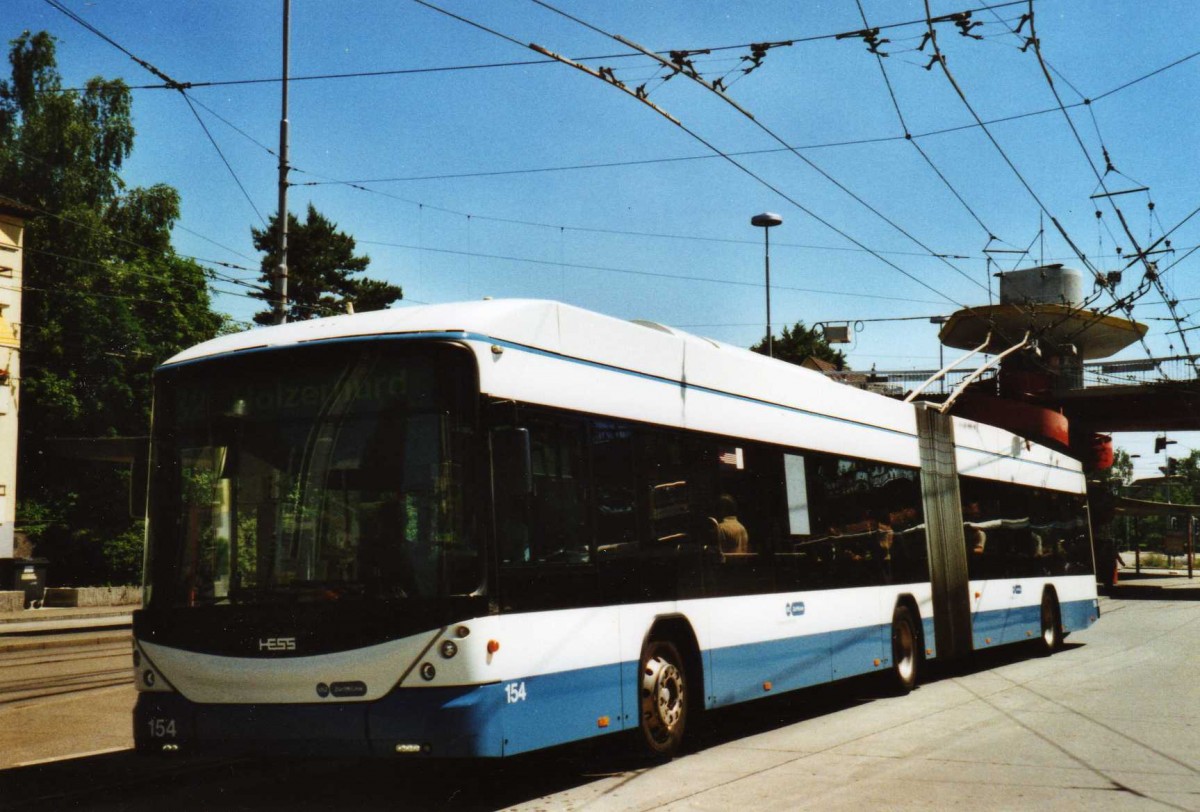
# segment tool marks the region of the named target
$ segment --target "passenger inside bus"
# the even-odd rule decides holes
[[[749,535],[744,525],[737,518],[737,506],[733,497],[728,494],[722,494],[718,501],[718,514],[720,518],[717,524],[718,543],[722,554],[730,554],[742,555],[750,553]]]

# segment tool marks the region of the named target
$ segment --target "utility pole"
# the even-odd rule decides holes
[[[289,137],[288,104],[290,30],[290,0],[283,0],[282,73],[282,92],[280,132],[278,197],[278,242],[279,260],[274,279],[274,323],[285,324],[287,317],[288,277],[288,217],[287,200],[289,157]]]

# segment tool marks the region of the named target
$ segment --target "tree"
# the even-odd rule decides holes
[[[365,271],[371,259],[365,255],[355,256],[355,240],[309,204],[306,221],[302,224],[295,215],[288,213],[288,298],[287,317],[290,322],[348,311],[348,304],[357,312],[384,309],[403,296],[401,287],[378,280],[352,277]],[[272,217],[266,229],[251,228],[255,248],[265,253],[260,279],[269,290],[280,259],[278,247],[278,215]],[[268,309],[254,315],[257,324],[274,324],[273,310]],[[257,292],[251,295],[270,301],[274,294]]]
[[[136,581],[140,572],[127,555],[110,555],[102,548],[110,542],[125,546],[139,531],[127,514],[127,472],[109,465],[57,459],[47,448],[47,438],[145,435],[148,431],[151,373],[155,364],[182,348],[215,335],[224,319],[211,310],[204,268],[174,253],[169,234],[180,213],[180,195],[171,187],[126,188],[119,171],[134,147],[131,96],[123,81],[92,78],[81,92],[63,90],[55,59],[55,40],[48,33],[24,33],[10,44],[11,79],[0,82],[0,191],[44,213],[28,221],[25,233],[18,523],[24,523],[40,554],[54,553],[50,577],[58,582]]]
[[[1115,494],[1128,487],[1133,482],[1133,462],[1129,453],[1122,448],[1115,448],[1113,454],[1113,465],[1108,468],[1095,473],[1095,479],[1107,489]]]
[[[833,349],[824,337],[821,330],[817,327],[807,328],[802,321],[798,321],[792,328],[784,327],[780,336],[774,339],[773,348],[775,358],[799,365],[811,356],[833,364],[839,370],[849,369],[845,356],[841,351]],[[768,353],[767,340],[765,336],[761,341],[752,346],[751,350],[764,355]]]

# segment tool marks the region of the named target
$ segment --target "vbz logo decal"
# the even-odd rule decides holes
[[[790,617],[795,617],[805,615],[805,603],[802,601],[796,601],[786,605],[786,615]]]

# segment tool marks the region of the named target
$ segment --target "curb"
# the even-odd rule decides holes
[[[71,647],[96,646],[133,641],[130,628],[116,629],[78,629],[76,633],[66,633],[51,635],[0,637],[0,653],[8,653],[32,651]]]

